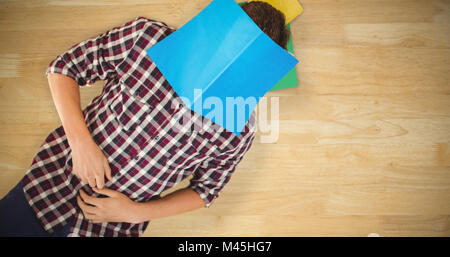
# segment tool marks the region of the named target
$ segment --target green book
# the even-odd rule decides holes
[[[289,88],[298,86],[297,74],[296,71],[295,67],[294,67],[276,84],[268,91],[273,91],[281,89]],[[289,40],[287,46],[287,51],[293,54],[294,54],[293,49],[292,37],[292,33],[290,33]],[[290,24],[286,24],[286,28],[290,31]],[[240,2],[239,5],[241,5],[246,2]]]

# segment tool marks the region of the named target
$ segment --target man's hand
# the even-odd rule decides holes
[[[104,187],[105,183],[105,175],[111,182],[112,178],[111,175],[111,171],[108,160],[104,155],[102,151],[95,141],[89,138],[80,142],[74,143],[71,144],[72,151],[73,173],[85,184],[89,184],[92,188],[96,187],[100,189]]]
[[[101,189],[93,188],[94,191],[100,194],[108,196],[107,198],[100,198],[89,196],[81,189],[80,194],[77,198],[78,204],[82,211],[85,218],[92,221],[93,223],[110,222],[122,222],[137,223],[141,222],[136,217],[137,212],[136,209],[138,204],[130,199],[122,193],[107,188]]]

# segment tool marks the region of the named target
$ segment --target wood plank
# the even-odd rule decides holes
[[[450,99],[447,95],[439,94],[432,94],[427,97],[423,95],[415,94],[411,95],[403,94],[405,95],[373,96],[369,95],[365,96],[341,95],[317,95],[303,94],[303,95],[283,97],[279,99],[279,120],[310,120],[319,119],[324,120],[363,119],[415,119],[432,118],[441,119],[450,117]]]
[[[229,216],[201,217],[191,215],[187,215],[182,219],[175,217],[170,217],[166,219],[154,220],[150,222],[149,227],[144,236],[154,237],[163,236],[253,236],[255,232],[261,236],[296,236],[300,235],[317,237],[318,236],[358,236],[365,237],[372,233],[375,233],[382,237],[393,236],[449,236],[449,215],[443,215],[424,216],[420,215],[401,215],[387,216],[365,215],[327,216],[308,217],[287,215],[285,216],[271,216],[243,215]],[[353,232],[349,234],[349,227]]]
[[[381,120],[371,119],[327,120],[280,120],[278,137],[274,144],[318,144],[322,145],[329,144],[362,143],[363,144],[386,144],[393,143],[424,144],[433,143],[450,142],[450,134],[448,130],[450,126],[450,119],[445,118],[441,119],[383,119]],[[260,125],[264,123],[262,119],[258,119],[257,137],[254,143],[262,143],[261,137],[269,137],[273,132],[276,136],[275,127],[270,131],[263,131],[264,126]]]

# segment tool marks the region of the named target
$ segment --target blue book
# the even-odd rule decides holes
[[[147,50],[149,56],[187,107],[237,135],[242,131],[260,99],[299,62],[293,55],[281,47],[262,31],[234,0],[213,0],[210,4],[183,26]]]

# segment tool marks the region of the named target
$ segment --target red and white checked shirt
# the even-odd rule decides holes
[[[245,153],[251,146],[255,133],[255,112],[253,112],[243,132],[237,136],[187,108],[146,53],[148,49],[175,30],[164,23],[140,16],[136,18],[95,37],[74,45],[68,51],[56,57],[49,65],[45,73],[60,73],[73,78],[81,87],[99,80],[106,80],[102,93],[95,97],[83,111],[84,118],[92,137],[104,153],[110,164],[113,180],[106,182],[105,187],[121,192],[134,201],[143,202],[159,198],[161,193],[193,174],[189,187],[199,194],[207,208],[217,198]],[[24,178],[24,193],[29,203],[45,230],[51,232],[55,229],[66,224],[71,220],[70,236],[140,236],[148,226],[148,221],[137,224],[123,222],[117,223],[93,223],[85,219],[76,201],[77,192],[82,188],[89,194],[98,197],[99,195],[77,178],[72,171],[72,155],[62,124],[49,134],[41,146]]]

